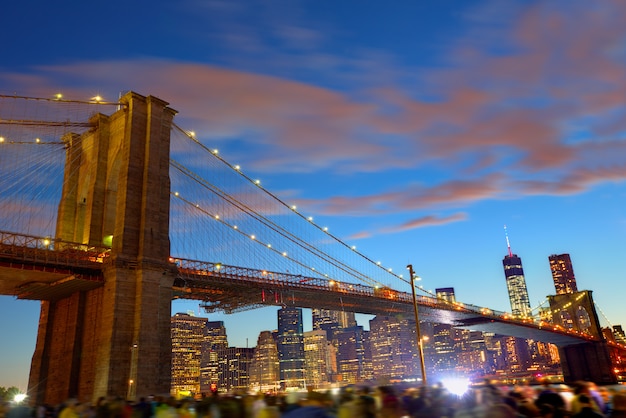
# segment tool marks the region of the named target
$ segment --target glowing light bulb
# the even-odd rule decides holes
[[[174,194],[175,196],[179,196],[179,192],[175,192]]]
[[[240,170],[240,166],[238,165],[236,165],[234,166],[235,170],[239,171]]]

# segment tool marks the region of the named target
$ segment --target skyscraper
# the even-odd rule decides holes
[[[557,294],[573,293],[578,292],[571,260],[569,254],[562,254],[558,255],[554,254],[549,256],[550,267],[556,291]]]
[[[206,334],[205,339],[202,345],[202,353],[200,387],[202,393],[208,393],[213,385],[217,385],[219,381],[219,351],[228,348],[227,336],[223,321],[210,321],[206,323]]]
[[[171,319],[172,356],[171,369],[171,394],[175,396],[191,396],[201,394],[200,381],[200,376],[202,352],[202,345],[205,339],[206,331],[207,318],[196,317],[190,314],[176,313]]]
[[[369,339],[371,350],[373,379],[400,379],[416,377],[420,376],[419,363],[420,365],[419,353],[416,340],[416,332],[415,321],[406,317],[378,315],[369,321],[370,327]]]
[[[434,351],[431,358],[433,369],[436,373],[443,373],[453,371],[457,365],[457,354],[455,350],[455,337],[456,331],[450,324],[435,323],[433,326],[433,334],[431,342]],[[450,287],[446,288],[439,288],[435,289],[436,295],[438,301],[444,301],[450,303],[456,303],[454,288]]]
[[[282,390],[293,389],[305,389],[305,363],[302,314],[302,309],[293,307],[286,307],[278,310],[278,327],[277,346],[279,358],[280,382]]]
[[[278,390],[279,372],[279,366],[278,353],[275,339],[270,331],[262,331],[259,335],[250,368],[250,389],[265,392]]]
[[[321,329],[327,331],[327,337],[330,342],[334,337],[333,333],[338,329],[357,326],[354,312],[336,311],[324,309],[312,309],[312,322],[313,330]]]
[[[304,333],[304,349],[305,355],[306,383],[307,387],[319,388],[326,387],[330,384],[333,375],[332,364],[329,357],[333,354],[336,358],[336,349],[327,339],[326,331],[319,329],[310,331]]]
[[[512,252],[507,234],[506,238],[508,250],[508,254],[504,258],[502,262],[512,311],[512,315],[525,317],[531,315],[531,308],[521,260],[522,259]]]
[[[352,384],[360,382],[363,378],[365,349],[364,348],[364,331],[362,326],[355,326],[348,328],[343,328],[336,332],[337,348],[337,370],[340,380],[344,383],[350,383]]]
[[[247,390],[250,382],[249,375],[250,364],[253,356],[254,348],[227,347],[219,350],[218,355],[219,359],[218,380],[218,387],[222,390],[229,391]]]

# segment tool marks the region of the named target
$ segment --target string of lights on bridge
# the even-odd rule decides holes
[[[195,132],[185,130],[174,123],[174,128],[178,129],[183,134],[247,181],[257,187],[277,202],[290,210],[295,214],[312,225],[331,239],[349,249],[368,262],[404,283],[411,284],[411,281],[404,278],[402,274],[395,274],[392,268],[387,268],[379,261],[375,261],[364,254],[358,251],[356,245],[349,245],[330,232],[328,227],[315,224],[313,216],[306,216],[299,212],[296,205],[289,205],[261,185],[261,180],[250,177],[243,172],[241,166],[237,164],[232,164],[219,155],[219,149],[210,149],[199,141]],[[216,214],[205,212],[205,214],[222,223],[264,246],[269,250],[278,253],[301,266],[311,271],[316,271],[314,267],[309,266],[293,258],[289,257],[287,253],[279,251],[272,247],[271,243],[265,243],[261,241],[254,234],[241,231],[236,225],[232,225],[222,219]],[[195,203],[183,199],[179,192],[173,192],[173,195],[200,210],[200,209]],[[419,289],[430,296],[435,297],[435,294],[426,290],[420,285]],[[383,286],[379,282],[370,278],[366,278],[376,286]],[[173,162],[178,169],[183,168],[179,163]],[[329,275],[318,271],[317,273],[329,278]]]
[[[18,99],[28,101],[55,103],[62,103],[69,106],[76,105],[90,105],[113,106],[120,108],[126,105],[123,103],[105,101],[99,94],[87,100],[73,100],[65,99],[62,93],[57,93],[51,98],[43,98],[13,95],[0,95],[0,99]],[[0,125],[10,126],[13,125],[26,126],[32,128],[37,127],[56,128],[54,127],[65,128],[89,128],[94,125],[89,122],[77,122],[69,119],[57,120],[0,119]],[[34,137],[30,140],[16,139],[0,134],[0,144],[22,144],[26,145],[30,144],[37,145],[66,145],[63,141],[55,140],[45,140],[40,137]]]

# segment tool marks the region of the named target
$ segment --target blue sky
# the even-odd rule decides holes
[[[399,1],[395,2],[231,1],[124,2],[115,0],[107,3],[21,1],[3,5],[3,58],[0,62],[0,93],[50,98],[60,91],[68,98],[87,99],[98,94],[111,101],[127,89],[160,97],[180,112],[175,120],[231,162],[239,163],[251,177],[262,179],[265,187],[279,196],[297,201],[298,207],[347,241],[357,243],[360,251],[398,270],[411,263],[426,289],[453,286],[460,301],[510,311],[501,263],[506,252],[503,225],[507,225],[513,251],[522,257],[532,306],[554,292],[547,259],[553,253],[571,253],[579,289],[593,289],[595,300],[612,324],[626,324],[626,314],[622,308],[626,277],[621,262],[626,251],[626,27],[626,6],[620,1]],[[5,334],[0,345],[0,386],[25,385],[37,327],[38,303],[2,297],[0,301],[0,331]],[[270,310],[248,314],[210,319],[226,321],[231,345],[255,345],[259,330],[275,328],[275,312]],[[197,303],[180,303],[174,310],[197,310]]]

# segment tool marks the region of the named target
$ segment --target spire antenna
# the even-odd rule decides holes
[[[504,225],[505,237],[506,239],[509,256],[510,257],[512,257],[512,253],[509,239],[506,225]]]

